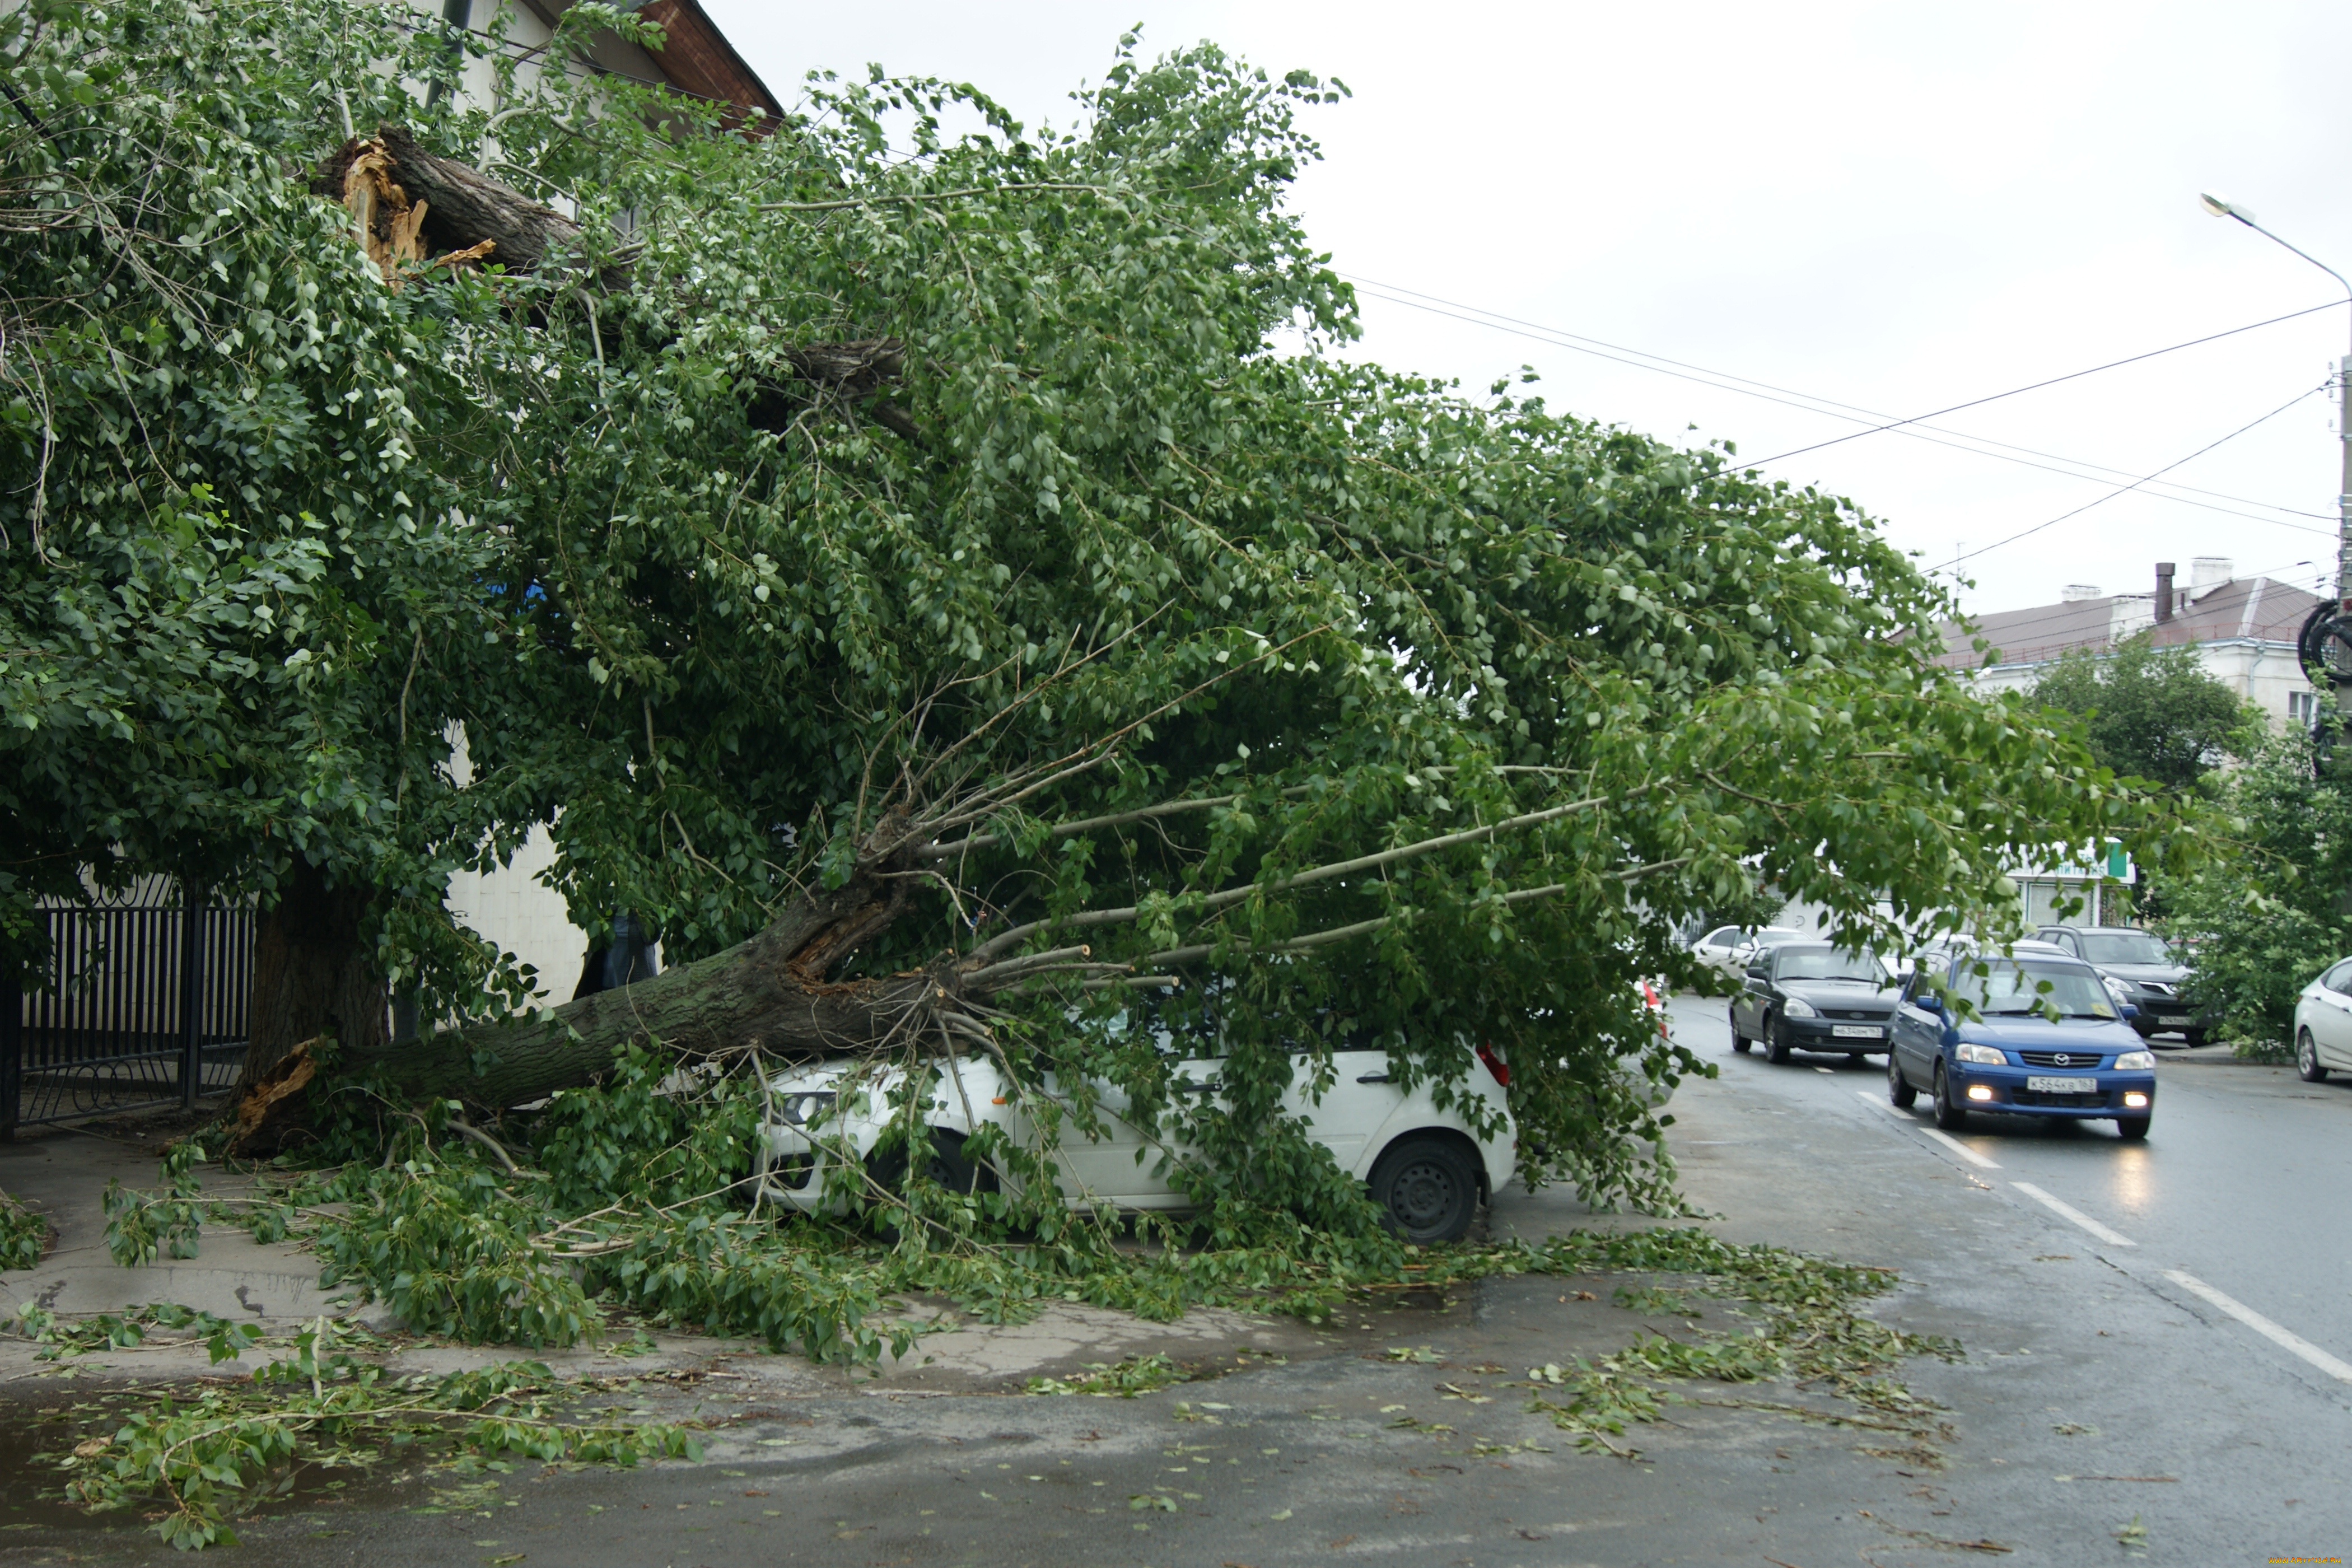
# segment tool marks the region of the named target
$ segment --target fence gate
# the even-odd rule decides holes
[[[0,976],[0,1137],[19,1125],[57,1122],[163,1104],[191,1106],[201,1093],[234,1087],[245,1050],[256,920],[250,908],[199,907],[191,912],[169,884],[147,884],[115,902],[37,911],[49,937],[49,965],[37,986],[19,991],[13,981]]]

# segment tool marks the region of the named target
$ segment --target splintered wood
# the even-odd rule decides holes
[[[422,231],[430,203],[412,200],[392,175],[396,163],[380,138],[361,143],[343,174],[342,203],[353,219],[355,238],[390,287],[400,287],[402,267],[416,268],[426,264]],[[453,267],[483,259],[496,248],[496,241],[487,239],[433,259],[430,265]]]

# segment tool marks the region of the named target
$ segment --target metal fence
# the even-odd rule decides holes
[[[244,908],[203,907],[191,913],[168,886],[148,888],[119,903],[40,910],[52,957],[38,984],[25,991],[0,978],[0,1137],[16,1126],[60,1121],[163,1104],[193,1105],[200,1094],[234,1087],[245,1048],[255,933],[255,912]]]

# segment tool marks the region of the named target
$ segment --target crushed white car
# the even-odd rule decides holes
[[[1415,1244],[1457,1240],[1469,1230],[1478,1205],[1512,1178],[1517,1142],[1507,1102],[1507,1068],[1496,1053],[1479,1047],[1478,1062],[1459,1089],[1480,1101],[1494,1135],[1484,1137],[1461,1108],[1439,1109],[1426,1081],[1407,1091],[1392,1080],[1387,1052],[1342,1049],[1332,1054],[1332,1080],[1318,1100],[1311,1093],[1311,1057],[1305,1057],[1283,1104],[1351,1176],[1363,1181],[1400,1237]],[[867,1164],[893,1113],[891,1100],[907,1082],[903,1068],[877,1071],[840,1059],[774,1078],[758,1178],[762,1199],[809,1213],[828,1207],[826,1172],[845,1158]],[[1123,1212],[1185,1210],[1192,1205],[1168,1180],[1168,1168],[1186,1147],[1126,1119],[1130,1102],[1115,1085],[1097,1079],[1087,1082],[1107,1135],[1090,1140],[1065,1113],[1054,1160],[1064,1197],[1075,1206]],[[935,1152],[929,1174],[948,1185],[982,1191],[1011,1181],[963,1156],[962,1144],[982,1124],[996,1123],[1015,1144],[1036,1147],[1034,1121],[1015,1089],[992,1061],[942,1063],[922,1112]],[[1205,1057],[1175,1063],[1178,1097],[1217,1094],[1220,1060]],[[1030,1093],[1069,1100],[1050,1076]]]

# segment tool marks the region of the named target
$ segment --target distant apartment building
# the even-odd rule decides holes
[[[2268,575],[2238,580],[2229,558],[2200,557],[2191,562],[2189,584],[2179,585],[2172,563],[2156,564],[2152,591],[2110,595],[2092,584],[2069,585],[2056,604],[1979,616],[1970,623],[1946,622],[1944,650],[1935,662],[1969,672],[1980,688],[1998,690],[2028,689],[2056,661],[2075,651],[2104,657],[2126,639],[2145,632],[2158,647],[2192,647],[2200,666],[2243,699],[2261,707],[2275,730],[2310,722],[2315,699],[2296,651],[2300,628],[2321,599],[2308,590]],[[1990,657],[1973,647],[1979,637],[1991,646]]]

